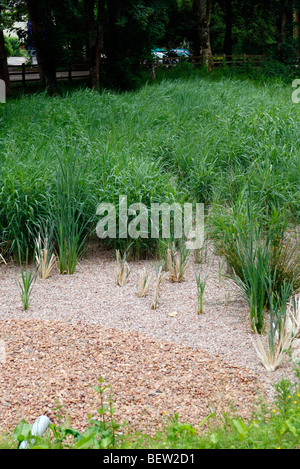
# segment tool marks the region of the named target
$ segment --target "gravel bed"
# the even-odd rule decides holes
[[[62,276],[55,270],[45,282],[38,278],[34,287],[29,311],[23,312],[13,265],[0,265],[0,344],[2,348],[0,355],[1,428],[10,428],[22,418],[32,421],[43,412],[56,420],[55,406],[60,405],[80,429],[87,420],[86,416],[97,408],[97,396],[92,387],[101,375],[111,385],[115,394],[116,417],[129,422],[133,429],[146,429],[159,424],[166,415],[177,412],[181,419],[196,424],[212,410],[221,412],[230,407],[244,415],[249,415],[261,393],[268,398],[272,397],[273,384],[283,377],[293,378],[293,364],[287,360],[275,373],[268,373],[260,363],[253,348],[247,303],[230,280],[223,278],[219,286],[219,260],[210,250],[208,256],[210,266],[200,265],[203,275],[209,274],[204,297],[204,315],[197,316],[197,292],[194,270],[200,267],[191,260],[184,281],[178,284],[169,283],[167,273],[161,289],[158,310],[151,310],[153,287],[146,298],[138,298],[136,286],[138,274],[145,265],[154,276],[153,261],[130,262],[131,272],[127,285],[123,287],[117,286],[114,278],[115,261],[114,252],[102,252],[97,245],[92,245],[85,258],[81,260],[74,276]]]

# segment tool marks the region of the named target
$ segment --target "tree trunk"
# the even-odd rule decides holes
[[[53,26],[51,18],[51,13],[44,3],[39,0],[27,0],[27,4],[28,12],[32,27],[32,37],[36,52],[42,81],[45,83],[48,93],[52,95],[56,92],[57,88],[56,76],[55,51],[53,44],[54,37],[51,34]]]
[[[6,97],[9,97],[11,94],[10,82],[8,69],[7,60],[7,55],[5,47],[4,36],[2,28],[0,31],[0,79],[4,81],[6,90]],[[0,7],[0,16],[1,14],[1,5]]]
[[[280,0],[279,6],[274,0],[273,3],[273,11],[277,36],[277,52],[278,56],[281,60],[285,59],[284,43],[293,37],[293,9],[290,0]]]
[[[300,10],[296,9],[295,8],[294,14],[295,30],[294,35],[295,33],[295,38],[297,42],[297,47],[296,51],[298,58],[300,55]]]
[[[203,65],[207,67],[209,71],[212,71],[214,67],[210,38],[210,26],[212,6],[212,0],[193,0],[193,8],[195,20],[195,37],[196,55],[200,55]]]
[[[100,83],[100,72],[101,56],[103,51],[104,39],[105,10],[106,0],[97,0],[97,16],[95,19],[95,0],[84,0],[85,9],[86,11],[88,34],[88,47],[89,51],[88,55],[90,64],[90,85],[92,89],[99,89]]]
[[[226,0],[225,3],[225,20],[226,28],[225,32],[224,49],[224,53],[229,56],[231,56],[233,52],[232,27],[233,29],[233,19],[232,14],[233,16],[232,0]]]
[[[109,0],[108,5],[108,28],[109,42],[108,46],[111,54],[114,56],[119,49],[119,34],[118,29],[116,25],[121,16],[122,8],[122,0]]]

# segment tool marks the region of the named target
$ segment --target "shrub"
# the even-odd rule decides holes
[[[10,57],[14,55],[14,53],[12,45],[10,39],[6,36],[4,36],[5,47],[6,51],[7,57]]]
[[[20,43],[18,38],[13,36],[11,37],[4,36],[6,52],[7,52],[7,57],[13,57],[28,56],[27,52],[25,50],[20,48]]]

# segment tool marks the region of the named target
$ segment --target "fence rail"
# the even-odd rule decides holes
[[[214,66],[216,67],[228,65],[237,65],[246,63],[250,63],[254,65],[258,65],[266,59],[265,55],[249,55],[245,54],[235,55],[222,55],[212,56],[214,62]],[[156,59],[156,67],[167,67],[178,64],[178,62],[187,61],[195,65],[202,65],[203,58],[199,56],[191,56],[189,57],[165,57]]]
[[[23,64],[19,66],[8,65],[8,69],[11,83],[21,83],[25,89],[27,82],[32,82],[41,81],[40,71],[38,65],[29,65]],[[56,76],[58,80],[68,80],[70,84],[75,79],[80,79],[89,77],[90,73],[90,69],[89,64],[85,63],[80,64],[61,64],[57,66]],[[264,55],[252,55],[242,54],[240,55],[219,55],[213,56],[214,66],[216,67],[236,65],[241,65],[245,63],[250,63],[257,66],[266,59]],[[137,63],[137,66],[142,66],[152,70],[155,76],[155,70],[161,67],[175,67],[179,62],[187,61],[196,66],[202,64],[202,57],[193,56],[189,57],[170,57],[158,58],[153,61],[149,62],[146,61]]]
[[[38,65],[29,65],[23,64],[20,66],[8,66],[9,75],[11,83],[21,83],[25,89],[27,82],[34,82],[41,81],[41,77],[40,70]],[[88,64],[69,64],[65,65],[57,66],[56,72],[56,76],[57,80],[67,80],[71,83],[73,79],[76,79],[89,77],[90,73],[89,66]]]

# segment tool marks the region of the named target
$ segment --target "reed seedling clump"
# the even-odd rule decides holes
[[[177,283],[182,281],[189,261],[188,256],[188,251],[183,242],[181,245],[178,252],[175,246],[174,241],[168,249],[167,254],[167,261],[169,272],[169,281]]]
[[[126,253],[125,252],[122,258],[118,249],[116,252],[116,268],[115,273],[117,285],[122,286],[126,284],[129,277],[131,271],[126,259],[127,259]]]
[[[196,272],[195,274],[197,287],[197,293],[198,303],[197,314],[199,315],[203,314],[203,301],[204,293],[208,277],[207,275],[203,278],[200,272]]]
[[[145,267],[142,272],[139,275],[137,286],[137,293],[139,298],[141,298],[147,295],[149,291],[151,282],[151,277],[147,271]]]
[[[276,294],[271,294],[270,302],[270,325],[268,335],[268,343],[267,347],[264,346],[261,338],[255,330],[256,342],[251,338],[258,356],[267,371],[273,372],[280,366],[291,350],[295,335],[293,328],[288,327],[287,321],[288,319],[288,312],[287,307],[288,303],[288,299],[292,291],[292,286],[284,283],[280,297]]]
[[[56,264],[56,257],[54,253],[49,249],[49,241],[47,237],[42,243],[42,241],[39,233],[39,237],[36,240],[36,261],[40,274],[41,278],[44,280],[50,277],[51,272]]]
[[[16,278],[16,282],[18,287],[19,287],[21,299],[23,306],[23,310],[26,311],[29,309],[30,299],[33,289],[37,276],[37,269],[33,263],[29,268],[29,251],[27,247],[26,251],[26,255],[25,268],[23,267],[21,257],[22,259],[21,253],[19,248],[19,260],[21,275],[21,279],[19,280],[17,272],[15,270]]]
[[[155,287],[154,292],[153,300],[151,305],[151,309],[156,310],[158,306],[158,301],[160,293],[160,289],[163,279],[162,266],[158,267],[160,268],[155,267],[156,275]]]
[[[61,274],[74,274],[78,260],[88,235],[91,218],[88,208],[89,197],[84,190],[83,178],[85,177],[86,169],[86,165],[79,164],[76,156],[72,154],[67,156],[64,160],[60,159],[56,177],[56,199],[53,203],[52,210],[52,220],[54,227],[54,232],[57,248],[57,252],[59,268]]]
[[[215,243],[218,253],[225,258],[229,271],[227,277],[234,281],[245,297],[249,305],[251,326],[254,331],[261,333],[264,326],[264,317],[269,307],[270,293],[278,294],[279,299],[285,282],[292,285],[293,294],[300,289],[300,258],[299,243],[293,243],[286,238],[287,222],[283,214],[273,207],[270,211],[266,212],[264,204],[256,205],[250,197],[233,205],[229,210],[217,209],[213,214],[210,220],[210,235]]]

